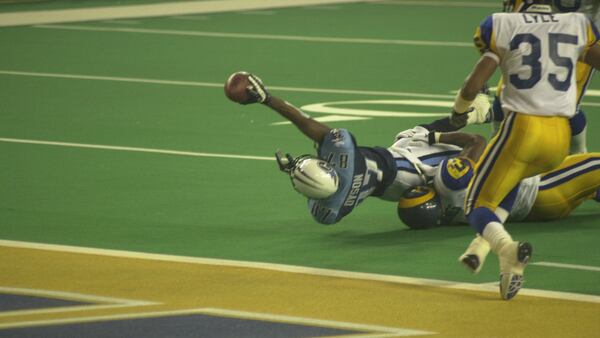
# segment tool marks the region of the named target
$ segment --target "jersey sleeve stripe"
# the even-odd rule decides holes
[[[488,16],[480,25],[476,30],[474,38],[474,44],[479,50],[482,54],[486,52],[491,50],[491,51],[495,52],[495,44],[493,40],[493,20],[492,16]]]
[[[589,21],[588,28],[588,46],[590,46],[596,43],[597,43],[600,38],[600,33],[597,28],[595,24],[591,21]]]

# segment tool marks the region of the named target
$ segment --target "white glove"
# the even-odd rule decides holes
[[[425,133],[422,132],[414,134],[410,139],[409,145],[420,146],[423,144],[418,144],[422,142],[422,143],[429,144],[429,131],[428,131]]]
[[[414,128],[410,129],[408,129],[397,134],[395,138],[395,142],[403,138],[412,138],[415,134],[420,133],[429,133],[429,131],[425,128],[421,126],[415,126]]]
[[[469,115],[467,121],[467,125],[474,124],[480,124],[484,123],[489,122],[490,116],[490,109],[491,105],[487,94],[481,93],[476,96],[476,97],[472,104],[469,106],[474,109],[468,113]]]

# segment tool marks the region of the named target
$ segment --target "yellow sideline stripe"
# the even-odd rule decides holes
[[[130,251],[71,246],[29,242],[6,240],[0,240],[0,247],[22,248],[69,253],[87,254],[126,258],[207,265],[261,269],[273,271],[312,275],[326,277],[334,277],[391,283],[397,283],[421,286],[446,288],[462,290],[486,292],[497,294],[499,289],[495,285],[467,283],[441,280],[358,272],[279,264],[258,262],[242,261],[197,257],[149,253]],[[530,289],[522,289],[519,294],[547,298],[596,303],[600,304],[600,296],[565,292]]]
[[[21,288],[65,291],[123,299],[137,299],[161,303],[157,305],[59,313],[31,314],[22,316],[0,317],[0,327],[12,327],[92,320],[104,318],[133,317],[194,309],[222,309],[214,313],[220,315],[252,313],[266,314],[274,320],[294,317],[326,322],[352,323],[372,327],[398,328],[438,333],[435,337],[496,337],[591,336],[600,330],[597,314],[600,310],[600,303],[522,296],[510,302],[500,301],[497,293],[475,291],[365,279],[302,273],[244,266],[239,262],[230,261],[228,266],[217,264],[217,259],[207,264],[196,260],[178,261],[162,255],[148,257],[137,252],[125,258],[119,255],[127,252],[92,250],[84,252],[54,250],[26,248],[24,242],[21,247],[0,246],[0,284]]]

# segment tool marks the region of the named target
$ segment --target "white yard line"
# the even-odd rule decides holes
[[[192,15],[183,15],[179,16],[173,16],[168,18],[171,19],[182,20],[201,21],[208,20],[209,18],[208,16]]]
[[[234,33],[182,30],[153,29],[145,28],[133,28],[125,27],[121,28],[113,27],[87,26],[69,25],[37,25],[33,28],[48,29],[54,29],[84,31],[107,32],[130,33],[163,35],[178,36],[189,36],[208,37],[227,38],[244,39],[267,40],[299,41],[306,42],[329,43],[360,44],[399,45],[445,47],[473,47],[473,43],[461,42],[435,41],[417,40],[384,39],[362,38],[325,37],[313,36],[278,35],[264,34]],[[254,12],[241,12],[240,13],[251,14]]]
[[[4,70],[0,70],[0,74],[21,76],[42,77],[70,79],[110,81],[170,85],[205,87],[223,88],[224,83],[216,83],[189,81],[166,80],[142,78],[103,76],[76,74],[53,73],[31,72]],[[293,87],[273,86],[269,85],[268,89],[277,91],[298,92],[321,93],[358,95],[385,96],[413,97],[416,98],[426,98],[453,99],[456,95],[446,95],[403,92],[375,91],[361,90],[333,89],[315,88]]]
[[[254,10],[250,11],[245,11],[237,12],[238,14],[245,15],[266,15],[268,16],[273,15],[277,12],[273,11],[271,11],[261,10],[262,11],[257,10]]]
[[[570,264],[551,262],[547,262],[541,261],[543,262],[533,262],[529,264],[532,265],[548,267],[557,268],[570,269],[586,271],[589,271],[600,272],[600,267],[596,266],[590,266],[582,265]]]
[[[90,21],[168,16],[225,12],[294,7],[315,5],[365,2],[365,0],[241,0],[214,0],[210,1],[165,2],[163,3],[123,6],[86,8],[54,10],[0,13],[0,26],[11,26]]]
[[[137,25],[141,23],[142,22],[131,20],[105,20],[100,22],[101,23],[112,24],[116,24],[133,25]]]
[[[79,148],[83,148],[107,150],[133,152],[152,153],[170,155],[198,157],[226,158],[239,159],[262,160],[271,161],[276,159],[273,157],[253,156],[229,154],[209,153],[172,150],[134,147],[103,145],[78,143],[62,142],[38,140],[7,138],[0,138],[0,142],[41,145]]]
[[[409,277],[327,269],[299,266],[257,262],[253,262],[206,258],[147,253],[139,252],[59,245],[6,240],[0,240],[0,246],[32,249],[83,254],[90,254],[117,257],[196,264],[238,267],[260,269],[282,272],[362,280],[433,287],[497,293],[499,289],[495,286],[431,279]],[[563,292],[532,289],[522,289],[519,294],[545,298],[594,303],[600,303],[600,296]]]

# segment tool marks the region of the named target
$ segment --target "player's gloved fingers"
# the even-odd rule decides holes
[[[253,87],[253,89],[259,96],[258,102],[264,103],[264,102],[268,100],[269,96],[269,94],[262,82],[259,78],[251,74],[248,78]]]
[[[249,77],[250,78],[255,82],[261,86],[264,86],[263,81],[257,76],[253,74],[250,74]]]
[[[245,105],[255,103],[260,101],[260,95],[255,91],[254,87],[250,85],[246,87],[246,92],[248,96],[248,98],[245,102],[241,102],[242,105]]]
[[[452,114],[450,118],[450,123],[455,127],[462,127],[466,126],[469,115],[469,112],[462,113],[458,113],[452,110]]]

